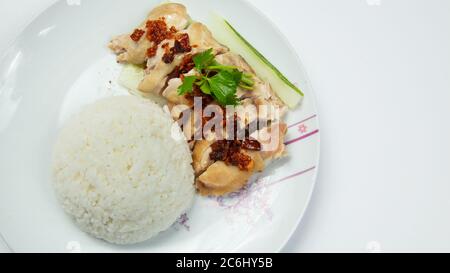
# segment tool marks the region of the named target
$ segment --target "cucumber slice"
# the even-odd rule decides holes
[[[232,52],[239,54],[250,64],[260,78],[270,83],[273,89],[280,99],[291,109],[296,107],[301,102],[304,95],[302,91],[285,77],[282,73],[241,35],[237,31],[232,25],[220,16],[216,14],[212,14],[209,26],[215,37],[219,42],[229,47]]]
[[[131,94],[145,98],[149,99],[162,106],[168,102],[161,96],[151,93],[145,93],[138,90],[138,86],[145,76],[145,71],[142,67],[135,65],[129,64],[125,64],[122,70],[118,80],[119,85],[127,89]]]
[[[120,85],[126,88],[131,91],[136,90],[138,90],[138,87],[140,83],[143,79],[145,75],[145,71],[142,67],[130,64],[125,64],[119,77],[118,82]]]

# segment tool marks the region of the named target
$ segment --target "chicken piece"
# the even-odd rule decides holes
[[[256,172],[261,172],[264,168],[264,163],[259,153],[255,152],[246,152],[253,159],[253,169],[250,171],[244,171],[235,166],[228,165],[222,161],[218,161],[211,165],[203,174],[198,177],[196,185],[200,194],[204,196],[220,196],[235,192],[239,190],[247,184],[252,175]]]
[[[255,74],[254,70],[251,67],[242,56],[239,55],[234,53],[229,52],[227,53],[216,56],[216,60],[220,63],[226,65],[233,66],[237,67],[241,71],[253,74]]]
[[[251,137],[257,140],[261,145],[261,150],[260,154],[264,161],[268,164],[273,160],[283,157],[286,154],[285,137],[287,130],[287,125],[284,123],[274,123],[267,127],[262,129],[252,134]]]
[[[193,106],[193,102],[189,100],[184,96],[182,96],[178,95],[178,87],[182,84],[182,80],[179,78],[173,78],[175,79],[171,79],[168,83],[168,85],[164,91],[163,90],[162,96],[166,98],[169,102],[177,105],[182,104],[192,107]]]
[[[211,32],[204,24],[198,22],[194,22],[184,31],[190,36],[190,42],[193,47],[194,53],[199,53],[212,48],[215,55],[223,54],[229,51],[229,49],[215,40]]]
[[[245,99],[241,99],[240,105],[235,108],[235,113],[237,114],[238,118],[236,121],[239,129],[240,128],[242,130],[250,127],[250,124],[252,124],[252,128],[258,126],[258,118],[259,116],[257,107],[254,105],[253,101],[249,98]]]
[[[274,92],[271,87],[269,83],[262,81],[258,79],[255,83],[253,90],[250,93],[253,100],[256,105],[269,107],[274,110],[279,111],[278,118],[281,118],[286,114],[287,110],[287,106],[282,102]],[[259,117],[261,118],[265,118],[269,120],[273,120],[272,117],[267,116],[265,117]]]
[[[139,85],[138,89],[143,92],[152,92],[157,94],[161,93],[167,79],[167,75],[180,65],[185,55],[186,54],[177,54],[172,62],[168,64],[163,61],[162,57],[164,54],[164,48],[159,47],[156,54],[157,55],[147,60],[147,69],[146,73],[147,75]],[[194,54],[202,52],[210,48],[217,54],[226,52],[228,49],[217,42],[213,37],[210,31],[202,24],[194,21],[186,30],[181,32],[189,35],[190,44],[195,46],[189,54]],[[171,48],[173,45],[173,41],[168,41],[166,40],[160,44],[163,44],[168,42]]]
[[[247,73],[253,74],[255,83],[253,90],[249,92],[249,91],[238,87],[237,96],[240,98],[251,98],[254,104],[258,106],[263,105],[269,106],[280,110],[280,118],[287,112],[287,108],[283,102],[279,99],[272,89],[269,83],[266,83],[256,76],[254,71],[246,61],[239,55],[229,52],[224,54],[216,56],[216,60],[220,63],[224,65],[235,66],[240,70]],[[261,118],[272,120],[272,118],[262,116]]]
[[[182,131],[188,141],[193,140],[196,130],[196,116],[190,106],[184,104],[180,104],[174,105],[173,103],[169,103],[169,108],[172,119],[178,123],[181,128],[182,126]]]
[[[165,50],[159,45],[156,55],[153,57],[148,59],[147,64],[146,75],[137,88],[142,92],[147,93],[154,93],[160,95],[166,83],[167,79],[167,75],[171,72],[182,62],[184,55],[180,54],[175,55],[174,60],[170,63],[166,63],[162,60]],[[169,43],[169,47],[173,46],[174,42],[165,40],[161,44]]]
[[[143,37],[137,43],[130,38],[130,34],[123,34],[125,35],[120,35],[111,40],[108,46],[117,56],[117,61],[121,63],[128,63],[138,65],[144,64],[147,58],[147,49],[151,47],[153,43]]]
[[[158,6],[151,11],[148,16],[147,20],[156,20],[163,17],[165,20],[169,28],[174,27],[178,30],[182,30],[186,28],[190,21],[190,16],[188,15],[186,7],[184,5],[176,3],[169,3],[163,4]],[[145,27],[145,22],[141,25]]]
[[[210,154],[212,151],[211,144],[212,146],[213,142],[205,140],[199,140],[201,141],[196,141],[193,151],[192,155],[193,159],[193,165],[196,176],[198,176],[202,173],[212,164],[213,164],[212,160],[210,158]]]
[[[130,38],[131,33],[128,34],[120,35],[112,39],[108,46],[117,56],[117,61],[123,63],[129,63],[139,65],[141,65],[145,63],[147,59],[147,49],[153,46],[152,42],[145,38],[145,34],[137,43]],[[173,26],[178,30],[182,30],[186,28],[189,23],[190,18],[185,7],[181,4],[170,3],[164,4],[157,7],[150,12],[147,18],[137,29],[145,30],[146,22],[149,20],[156,20],[164,17],[168,28]]]
[[[242,188],[247,182],[251,177],[253,173],[248,171],[241,171],[238,167],[226,165],[223,161],[217,161],[206,170],[197,180],[197,188],[200,194],[204,196],[220,196],[235,192]]]
[[[266,83],[255,77],[254,80],[255,81],[253,89],[250,91],[239,87],[237,90],[237,95],[241,100],[241,105],[244,106],[252,105],[256,107],[257,114],[259,119],[270,120],[278,120],[282,118],[287,112],[288,108],[278,97],[273,91],[269,83]]]

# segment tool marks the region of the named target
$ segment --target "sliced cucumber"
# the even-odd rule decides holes
[[[145,71],[142,67],[130,64],[125,64],[119,77],[118,82],[121,86],[127,89],[131,94],[150,99],[156,103],[160,105],[164,105],[168,102],[162,97],[152,93],[145,93],[138,90],[138,86],[143,79],[145,75]]]
[[[138,90],[138,87],[140,83],[143,79],[145,75],[145,71],[142,67],[130,64],[125,64],[121,73],[118,80],[118,83],[129,90]]]
[[[270,83],[273,89],[282,101],[291,109],[296,107],[301,102],[304,95],[302,91],[285,77],[282,73],[241,35],[237,31],[232,25],[220,16],[216,14],[212,14],[209,26],[215,37],[219,42],[229,47],[232,52],[239,54],[250,64],[260,78]]]

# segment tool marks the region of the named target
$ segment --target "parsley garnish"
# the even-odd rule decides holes
[[[208,66],[214,61],[214,57],[212,48],[208,50],[198,54],[193,57],[193,61],[198,72],[202,70]]]
[[[253,78],[251,74],[241,72],[235,67],[222,65],[216,61],[212,49],[210,49],[194,56],[193,59],[196,71],[201,75],[197,76],[188,76],[184,77],[182,85],[178,89],[178,94],[181,95],[192,92],[194,85],[197,85],[203,93],[210,95],[222,106],[231,105],[238,105],[240,101],[236,94],[238,86],[247,90],[252,90],[254,85]]]
[[[179,95],[183,95],[187,93],[192,91],[194,82],[197,80],[197,76],[188,76],[184,77],[183,83],[178,89],[178,93]]]
[[[203,83],[203,85],[210,85],[207,87],[205,87],[210,89],[212,94],[217,101],[222,105],[226,106],[227,105],[239,105],[239,100],[236,95],[236,91],[240,80],[240,76],[237,81],[236,74],[238,73],[243,74],[240,72],[235,72],[234,74],[226,71],[227,70],[223,70],[211,78],[207,78],[207,82]]]

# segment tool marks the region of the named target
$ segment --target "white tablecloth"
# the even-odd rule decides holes
[[[286,252],[358,251],[450,251],[450,1],[445,0],[314,0],[250,0],[253,4],[270,17],[297,49],[305,65],[316,93],[321,121],[322,143],[321,167],[317,185],[311,204],[300,226],[285,248]],[[0,0],[0,55],[30,21],[56,0]]]

